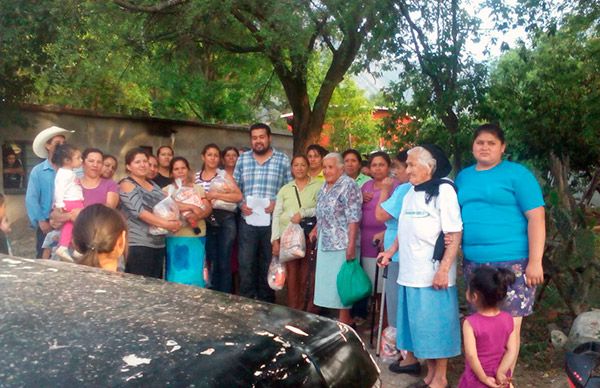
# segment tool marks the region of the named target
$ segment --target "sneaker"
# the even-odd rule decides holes
[[[69,252],[68,248],[63,246],[59,246],[56,250],[55,254],[59,259],[60,261],[73,263],[74,261],[72,257]]]

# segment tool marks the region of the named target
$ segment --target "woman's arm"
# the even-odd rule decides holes
[[[273,216],[271,226],[272,231],[271,236],[271,240],[272,242],[280,239],[281,233],[280,226],[281,218],[284,212],[283,205],[283,192],[284,188],[281,188],[277,195],[277,198],[275,202],[275,207],[273,211]]]
[[[387,266],[398,249],[399,245],[397,235],[392,245],[388,249],[384,251],[379,253],[377,257],[377,263],[380,267],[384,267]]]
[[[348,225],[348,246],[346,250],[346,260],[351,261],[356,259],[356,239],[358,234],[359,226],[359,222],[353,222]]]
[[[118,206],[119,202],[119,197],[118,193],[114,192],[109,192],[107,193],[106,204],[104,204],[108,207],[112,208],[116,208]]]
[[[452,265],[456,259],[461,240],[462,232],[451,232],[447,233],[453,241],[445,247],[444,255],[443,256],[438,269],[434,277],[432,285],[434,289],[441,289],[448,288],[449,283],[448,274],[450,270]]]
[[[528,223],[529,258],[529,261],[526,270],[526,281],[528,286],[534,286],[543,283],[544,277],[542,263],[542,259],[544,250],[546,234],[545,225],[545,210],[543,206],[540,206],[525,213]]]
[[[378,222],[383,222],[387,221],[393,217],[391,215],[381,207],[381,204],[387,200],[390,196],[393,191],[393,178],[387,177],[382,180],[381,187],[381,193],[377,204],[375,210],[375,217]]]
[[[179,220],[166,220],[146,210],[142,210],[139,215],[139,219],[150,225],[154,226],[161,227],[168,230],[173,233],[175,233],[180,229],[182,225]]]
[[[465,353],[465,360],[470,366],[476,377],[484,384],[489,387],[501,387],[496,382],[495,377],[487,376],[484,371],[477,354],[476,341],[473,329],[468,320],[465,320],[463,324],[463,337]]]
[[[120,183],[120,196],[123,208],[128,213],[127,216],[132,217],[137,217],[144,222],[148,224],[166,229],[173,233],[177,232],[182,226],[180,220],[166,220],[143,208],[142,200],[138,193],[132,193],[136,186],[131,182],[125,180]]]

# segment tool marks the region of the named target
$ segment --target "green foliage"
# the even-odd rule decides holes
[[[484,65],[476,62],[466,51],[465,45],[476,38],[475,34],[480,22],[477,18],[470,16],[466,9],[466,3],[457,1],[443,2],[397,1],[398,30],[394,44],[388,48],[401,64],[400,81],[391,86],[387,92],[390,102],[396,106],[396,112],[391,122],[408,115],[412,118],[411,132],[398,134],[400,147],[409,144],[431,141],[444,145],[448,153],[454,155],[455,167],[460,168],[463,159],[468,158],[466,150],[470,141],[470,131],[477,118],[478,106],[482,103],[487,71]]]
[[[274,79],[268,61],[256,55],[250,55],[242,59],[218,47],[193,40],[142,39],[152,22],[124,12],[112,2],[75,1],[60,2],[49,0],[44,2],[2,2],[0,36],[3,40],[2,51],[0,58],[0,88],[4,101],[62,105],[111,113],[158,116],[185,119],[196,118],[207,122],[222,121],[235,122],[250,121],[259,107],[273,104],[272,100],[283,94]]]
[[[600,108],[600,77],[600,47],[597,22],[587,14],[574,14],[561,21],[561,28],[552,28],[543,34],[538,31],[533,35],[533,48],[523,45],[506,53],[495,65],[491,73],[489,99],[490,112],[499,119],[505,129],[512,155],[532,161],[545,177],[549,192],[547,204],[547,248],[544,255],[544,264],[547,274],[573,315],[583,312],[589,304],[590,291],[600,276],[600,237],[594,228],[600,216],[588,205],[592,195],[597,189],[600,173],[600,132],[599,128]]]
[[[374,103],[367,98],[364,91],[360,89],[352,78],[346,77],[338,86],[333,93],[326,116],[325,123],[324,135],[329,137],[329,149],[342,151],[348,148],[354,148],[363,153],[368,153],[379,148],[379,132],[378,124],[372,117]],[[321,84],[325,78],[328,66],[331,60],[331,56],[321,50],[309,63],[308,94],[313,104]]]
[[[519,150],[523,157],[535,160],[547,169],[550,154],[554,154],[561,159],[570,161],[574,169],[586,170],[597,165],[600,155],[600,138],[598,134],[598,119],[600,115],[600,72],[600,45],[597,39],[584,39],[585,31],[575,30],[569,25],[553,34],[536,39],[534,50],[523,47],[513,50],[504,55],[496,65],[491,75],[490,105],[494,107],[496,116],[502,118],[502,124],[511,132],[511,136],[522,140],[522,145]]]
[[[136,13],[137,17],[145,21],[145,29],[141,39],[146,42],[162,41],[171,43],[173,52],[180,49],[181,42],[200,42],[205,45],[212,45],[230,53],[245,54],[254,53],[270,64],[270,70],[280,82],[293,113],[294,146],[297,151],[318,140],[334,90],[351,68],[356,71],[365,66],[368,59],[379,56],[378,44],[385,37],[382,33],[390,19],[386,2],[378,0],[366,2],[361,1],[334,0],[323,2],[314,2],[282,0],[268,2],[252,0],[212,0],[201,2],[184,2],[142,3],[123,0],[114,0],[126,11]],[[312,96],[308,94],[311,77],[309,71],[310,63],[321,55],[322,50],[329,52],[323,78]],[[358,57],[366,60],[354,62]]]

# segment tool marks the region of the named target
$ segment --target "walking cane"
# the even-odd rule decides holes
[[[379,357],[380,355],[381,341],[383,325],[384,311],[385,307],[386,291],[386,284],[388,273],[388,267],[386,266],[383,271],[383,285],[380,310],[378,330],[377,336],[376,347],[377,345],[376,352],[376,356]]]
[[[378,282],[379,268],[376,264],[375,270],[376,269],[375,273],[374,288],[373,292],[372,311],[370,330],[370,340],[369,342],[371,347],[373,347],[373,338],[374,336],[373,331],[375,323],[376,310],[377,304],[376,295],[377,297]]]
[[[375,318],[377,302],[376,298],[377,294],[378,284],[379,267],[376,261],[375,268],[375,272],[374,289],[373,293],[372,312],[370,331],[370,340],[369,342],[371,347],[373,347],[373,331],[375,323]],[[373,245],[377,247],[377,251],[381,253],[380,239],[373,240]],[[383,310],[383,305],[380,305],[380,310]]]

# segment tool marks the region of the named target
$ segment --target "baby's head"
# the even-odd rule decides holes
[[[468,285],[467,296],[468,301],[479,309],[498,307],[507,295],[508,286],[515,282],[515,276],[512,271],[502,268],[496,268],[488,266],[482,266],[474,270]]]
[[[77,217],[73,227],[73,244],[78,252],[84,256],[77,262],[80,264],[97,267],[116,270],[118,258],[125,253],[127,245],[127,227],[123,216],[116,210],[105,206],[101,204],[95,204],[87,207],[82,210]]]
[[[59,167],[68,168],[77,168],[81,167],[82,163],[82,158],[81,151],[73,145],[66,143],[57,146],[52,157],[52,163]]]

